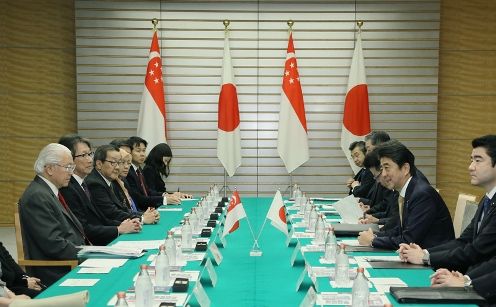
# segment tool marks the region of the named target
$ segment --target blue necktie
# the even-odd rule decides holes
[[[486,196],[485,196],[483,204],[483,209],[484,215],[485,217],[490,207],[491,203],[491,199],[490,199]]]

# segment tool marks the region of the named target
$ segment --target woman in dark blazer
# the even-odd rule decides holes
[[[143,168],[143,174],[147,187],[154,193],[163,193],[167,192],[166,188],[165,184],[165,180],[169,175],[170,171],[169,167],[173,156],[171,149],[168,144],[164,143],[160,143],[153,147],[150,151],[145,161],[145,165]],[[188,194],[183,193],[179,192],[168,192],[170,194],[174,194],[181,198],[191,198],[192,196]]]
[[[7,288],[8,288],[17,295],[25,294],[26,295],[33,298],[40,293],[42,289],[40,280],[37,278],[27,276],[20,266],[16,263],[10,254],[0,241],[0,258],[2,277],[1,275],[2,280],[6,283]]]
[[[153,192],[162,193],[166,192],[166,188],[165,184],[164,179],[167,178],[170,172],[169,165],[172,158],[172,152],[170,147],[165,143],[161,143],[152,148],[145,161],[145,165],[143,169],[143,174],[147,187]]]

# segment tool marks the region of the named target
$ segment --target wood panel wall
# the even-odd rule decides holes
[[[12,225],[14,205],[34,175],[33,165],[38,153],[42,147],[51,142],[55,142],[63,133],[76,132],[75,67],[74,2],[65,0],[34,1],[22,0],[0,1],[0,138],[2,142],[2,155],[0,162],[0,225]]]
[[[476,137],[483,135],[496,133],[496,31],[496,20],[493,15],[496,8],[496,1],[478,0],[471,1],[455,0],[442,0],[441,5],[440,61],[439,82],[438,135],[437,184],[452,213],[454,212],[458,192],[472,193],[480,198],[484,193],[482,189],[471,186],[467,169],[470,162],[471,140]]]

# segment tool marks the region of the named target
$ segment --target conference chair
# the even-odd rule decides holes
[[[475,203],[476,197],[475,195],[467,194],[463,193],[459,193],[457,201],[455,213],[453,223],[455,233],[455,237],[458,238],[470,222],[474,215],[477,209],[477,203]]]
[[[16,242],[18,257],[18,263],[24,270],[28,267],[35,267],[40,266],[47,267],[56,267],[63,266],[65,267],[70,266],[72,269],[78,266],[78,260],[33,260],[25,259],[24,249],[22,235],[22,230],[19,215],[19,204],[16,204],[15,209],[14,216],[15,228]]]

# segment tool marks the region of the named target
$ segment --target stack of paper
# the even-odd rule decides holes
[[[136,258],[141,257],[144,253],[143,249],[139,248],[120,247],[108,246],[81,246],[81,250],[78,253],[78,257],[81,258],[91,256],[91,254],[103,254],[122,257],[132,258]]]

